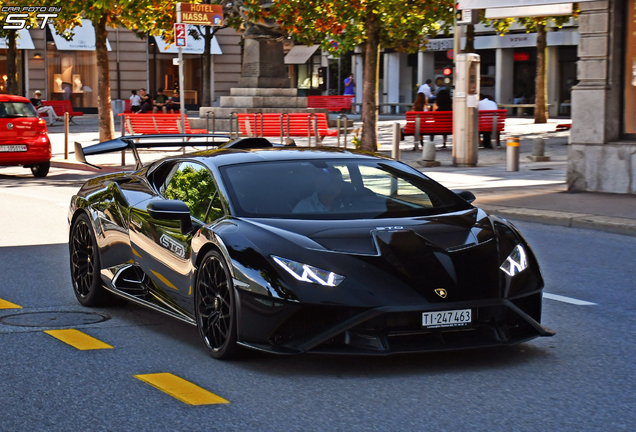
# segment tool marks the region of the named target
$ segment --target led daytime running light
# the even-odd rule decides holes
[[[317,284],[325,286],[330,286],[334,287],[339,285],[345,278],[345,277],[332,272],[325,271],[309,265],[300,263],[290,260],[272,255],[272,259],[295,278],[300,281]]]
[[[527,268],[528,264],[526,255],[525,251],[521,245],[517,245],[510,254],[500,267],[500,269],[510,276],[514,276]]]

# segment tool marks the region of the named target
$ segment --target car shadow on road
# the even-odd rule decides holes
[[[90,172],[70,172],[66,170],[61,170],[51,169],[47,177],[41,178],[34,177],[28,169],[17,167],[18,168],[4,169],[0,170],[0,187],[15,188],[20,187],[43,186],[57,186],[80,187],[89,179],[98,175],[100,173]]]

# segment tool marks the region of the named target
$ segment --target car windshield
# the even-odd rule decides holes
[[[221,173],[237,217],[304,219],[358,219],[427,216],[464,210],[472,208],[468,203],[449,190],[419,173],[396,162],[384,160],[326,159],[246,163],[221,167]]]
[[[34,107],[30,103],[18,102],[0,102],[0,118],[7,118],[30,117],[39,117]]]

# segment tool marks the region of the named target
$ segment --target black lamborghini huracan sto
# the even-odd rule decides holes
[[[196,325],[206,346],[214,358],[231,358],[241,346],[282,354],[305,353],[387,354],[514,344],[555,333],[540,324],[543,281],[535,255],[513,224],[470,205],[475,198],[469,191],[452,192],[411,167],[382,156],[336,149],[275,147],[263,138],[234,139],[214,149],[165,158],[135,171],[106,175],[89,180],[71,200],[68,218],[71,274],[76,297],[84,306],[100,306],[118,296]],[[126,137],[85,148],[76,145],[76,157],[85,162],[88,155],[131,149],[137,157],[141,140]]]

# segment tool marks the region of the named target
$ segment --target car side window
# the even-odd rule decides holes
[[[223,212],[222,207],[218,201],[218,210],[213,202],[218,200],[214,196],[218,196],[217,189],[210,172],[206,167],[197,163],[189,162],[181,162],[176,168],[173,173],[169,178],[162,193],[165,198],[172,200],[180,200],[186,203],[193,217],[201,221],[205,221],[209,208],[211,212],[216,211]]]

